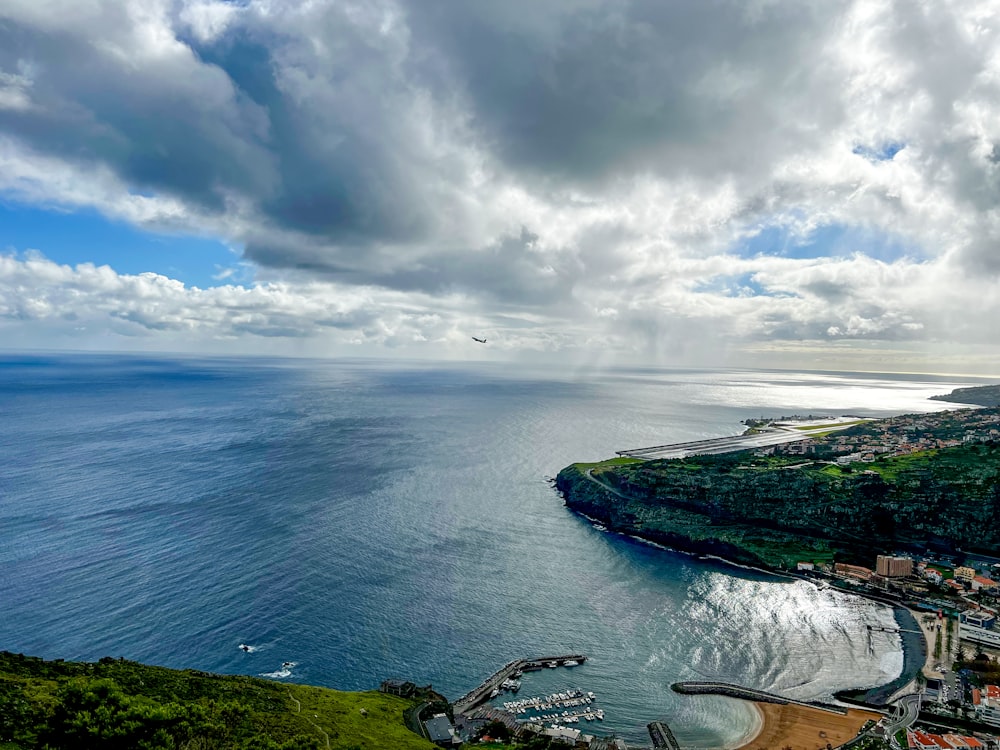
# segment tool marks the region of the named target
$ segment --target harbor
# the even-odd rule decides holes
[[[604,721],[604,710],[593,706],[597,696],[593,693],[575,689],[570,689],[565,691],[546,695],[504,702],[502,707],[520,717],[518,721],[522,723],[530,722],[566,724],[571,723],[579,723],[580,718],[586,721]]]
[[[528,672],[551,668],[576,666],[585,663],[587,656],[578,654],[539,657],[528,659],[517,659],[509,662],[492,674],[478,686],[452,703],[455,713],[465,713],[490,699],[497,698],[504,689],[503,684]]]
[[[471,691],[452,703],[455,719],[455,735],[464,739],[474,737],[489,722],[498,722],[505,725],[511,733],[518,736],[543,734],[554,740],[573,744],[605,741],[583,732],[586,725],[605,721],[605,711],[596,705],[597,695],[593,692],[575,688],[562,688],[541,694],[524,697],[516,696],[522,686],[521,678],[532,680],[530,673],[573,667],[583,664],[588,657],[580,654],[513,660],[497,670]],[[542,678],[542,683],[551,681]]]

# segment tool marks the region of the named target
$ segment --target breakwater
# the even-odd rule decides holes
[[[672,732],[664,722],[658,721],[648,723],[647,728],[654,750],[680,750],[680,747]]]
[[[718,695],[750,701],[783,705],[793,704],[840,714],[847,714],[847,709],[842,707],[818,702],[796,700],[772,693],[729,683],[688,681],[671,684],[671,689],[679,694],[702,695]]]

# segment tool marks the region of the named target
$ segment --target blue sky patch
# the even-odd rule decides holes
[[[731,297],[767,295],[766,291],[753,277],[753,272],[743,274],[715,277],[710,280],[701,282],[694,287],[694,291],[700,293],[711,293],[720,294]]]
[[[921,258],[925,256],[919,247],[901,236],[883,232],[870,228],[836,223],[820,226],[804,237],[793,233],[790,227],[784,224],[774,224],[763,226],[756,234],[743,238],[729,249],[729,253],[748,258],[761,255],[805,259],[836,257],[848,257],[857,253],[886,262],[892,262],[904,257]]]
[[[896,154],[900,152],[905,147],[906,143],[895,141],[889,141],[875,146],[858,144],[852,149],[852,153],[863,157],[873,163],[892,160]]]
[[[185,285],[205,288],[227,284],[226,279],[215,279],[222,269],[231,269],[236,280],[245,276],[239,257],[223,241],[213,238],[155,233],[139,229],[123,222],[112,221],[91,210],[68,212],[28,207],[0,201],[0,251],[16,251],[37,250],[54,262],[75,266],[85,262],[109,266],[122,275],[153,272],[182,281]]]

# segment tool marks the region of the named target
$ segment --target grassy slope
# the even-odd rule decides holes
[[[253,677],[216,675],[188,670],[179,671],[127,661],[106,659],[99,663],[52,662],[0,651],[0,749],[38,747],[35,729],[40,721],[51,721],[68,685],[89,687],[110,679],[126,696],[147,706],[174,705],[196,710],[202,718],[193,738],[187,740],[191,747],[234,748],[269,739],[278,745],[293,741],[307,747],[313,741],[326,748],[323,732],[328,735],[331,748],[399,748],[403,750],[428,750],[435,746],[405,729],[402,712],[412,704],[408,701],[376,692],[344,692],[305,685],[283,684]],[[234,719],[232,707],[239,706]]]

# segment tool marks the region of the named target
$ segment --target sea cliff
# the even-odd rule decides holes
[[[683,551],[718,555],[739,563],[789,570],[801,561],[828,562],[834,560],[871,565],[876,552],[904,549],[957,554],[963,550],[997,554],[1000,550],[1000,445],[992,434],[997,416],[992,410],[967,411],[934,418],[918,415],[873,422],[798,446],[798,455],[756,455],[751,451],[679,459],[570,465],[557,474],[556,485],[570,509],[596,520],[611,530],[640,537]],[[896,441],[899,432],[900,452],[837,460],[837,442],[853,441],[876,447]],[[961,438],[969,434],[976,439],[965,444]],[[978,433],[966,428],[975,423]]]
[[[812,559],[823,560],[832,559],[832,549],[827,541],[793,533],[780,529],[740,522],[733,518],[725,519],[708,512],[692,509],[689,503],[660,502],[654,497],[631,497],[613,490],[589,473],[591,468],[574,465],[561,470],[556,479],[556,486],[570,509],[599,522],[611,530],[657,543],[679,551],[718,556],[736,563],[775,569],[788,569],[800,560]],[[598,477],[607,478],[605,472],[596,472]]]

